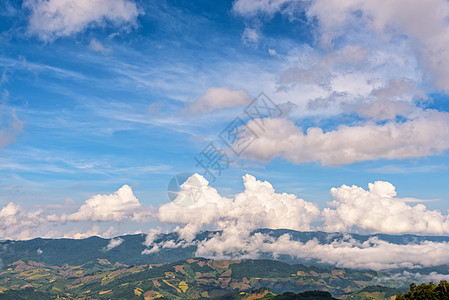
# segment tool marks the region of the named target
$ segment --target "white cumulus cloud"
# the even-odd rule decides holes
[[[27,239],[31,238],[35,236],[37,231],[41,225],[45,223],[45,218],[43,218],[43,211],[41,210],[28,211],[23,209],[20,205],[14,203],[14,202],[10,202],[0,210],[0,239]]]
[[[438,235],[449,234],[449,217],[436,210],[428,210],[424,204],[417,204],[413,206],[408,205],[404,200],[396,197],[395,187],[389,182],[378,181],[369,185],[369,189],[365,191],[362,187],[344,185],[338,188],[331,188],[331,194],[334,200],[328,204],[329,207],[324,209],[322,214],[324,221],[323,228],[328,231],[350,231],[357,228],[373,232],[379,232],[391,234],[416,233],[427,234],[436,234]]]
[[[319,214],[319,209],[316,205],[297,198],[293,195],[285,194],[277,194],[270,183],[256,180],[252,175],[243,176],[245,190],[231,199],[223,197],[213,188],[209,186],[207,180],[198,174],[194,174],[195,178],[191,178],[181,186],[181,194],[177,197],[182,197],[182,193],[190,193],[190,188],[201,189],[197,201],[192,205],[187,207],[179,206],[174,201],[160,207],[157,216],[162,223],[180,224],[177,230],[181,238],[189,242],[193,240],[196,234],[203,230],[214,229],[237,232],[244,234],[261,227],[278,228],[293,228],[299,230],[310,230],[310,224]],[[172,247],[173,245],[165,244],[163,245],[152,245],[152,248],[145,252],[147,254],[157,251],[161,248]],[[201,187],[194,187],[188,182],[194,180]],[[146,245],[151,246],[153,235]]]
[[[321,213],[317,205],[303,200],[292,194],[278,194],[269,182],[256,180],[253,176],[246,174],[243,178],[245,189],[231,198],[222,197],[201,175],[195,174],[195,182],[199,183],[201,191],[197,202],[190,206],[180,206],[173,202],[161,206],[157,214],[159,220],[164,223],[179,224],[175,230],[179,235],[180,240],[167,240],[155,242],[161,230],[151,230],[145,243],[148,248],[141,254],[151,254],[165,248],[176,248],[197,245],[196,256],[218,259],[258,258],[263,254],[271,254],[274,258],[285,255],[307,260],[312,260],[341,267],[379,270],[399,268],[421,268],[449,264],[446,253],[449,249],[449,243],[426,241],[407,244],[394,244],[372,236],[365,242],[354,240],[349,234],[324,244],[314,239],[307,242],[294,241],[288,233],[277,238],[264,233],[253,231],[261,228],[288,229],[303,231],[318,230],[347,232],[352,230],[357,231],[390,233],[395,234],[406,233],[449,234],[449,218],[436,211],[429,210],[422,204],[411,206],[407,205],[408,198],[398,198],[395,188],[391,183],[378,181],[369,185],[369,191],[356,187],[343,186],[330,190],[334,200]],[[194,239],[197,233],[206,230],[220,230],[199,241]],[[181,186],[180,197],[192,187],[188,182]]]
[[[244,89],[239,89],[235,90],[227,87],[209,87],[205,93],[194,101],[187,104],[186,107],[187,111],[195,114],[200,113],[206,113],[225,108],[248,105],[252,99]]]
[[[106,248],[107,252],[108,251],[116,247],[117,247],[122,244],[124,240],[122,238],[118,237],[116,238],[111,239],[109,243]]]
[[[154,228],[150,229],[146,236],[146,238],[144,242],[144,245],[148,246],[152,245],[155,240],[159,237],[162,232],[160,228]]]
[[[113,194],[105,195],[96,195],[85,201],[85,203],[80,207],[78,211],[67,216],[63,216],[59,219],[71,221],[112,221],[119,222],[125,220],[130,220],[141,221],[145,219],[147,212],[145,208],[141,205],[139,201],[134,195],[131,187],[127,185],[123,185],[120,189]],[[52,215],[51,221],[55,221]]]
[[[268,181],[260,181],[250,175],[245,175],[243,179],[245,190],[231,198],[222,197],[215,189],[208,185],[208,181],[198,174],[194,174],[186,183],[181,186],[181,195],[177,196],[182,198],[182,192],[187,192],[191,188],[200,189],[197,200],[193,205],[185,207],[176,204],[176,200],[160,207],[156,215],[160,222],[172,224],[179,224],[177,230],[181,238],[190,241],[194,239],[196,234],[203,230],[211,229],[220,230],[234,230],[238,232],[249,232],[258,228],[287,228],[306,231],[311,229],[311,223],[317,220],[320,213],[319,208],[316,204],[308,202],[298,198],[294,194],[278,193]],[[199,182],[200,187],[192,187],[189,183],[195,176],[195,182]],[[146,243],[148,247],[151,243]],[[150,241],[155,240],[151,237]]]

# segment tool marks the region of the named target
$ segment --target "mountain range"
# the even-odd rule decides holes
[[[92,237],[85,239],[44,239],[40,238],[23,241],[0,240],[0,299],[50,299],[59,297],[64,299],[152,299],[161,298],[174,299],[189,298],[254,299],[274,297],[298,297],[291,294],[282,295],[287,292],[299,293],[316,290],[330,292],[332,296],[341,299],[388,299],[398,293],[404,293],[408,282],[394,280],[394,275],[400,274],[406,269],[396,270],[375,271],[366,269],[346,269],[308,259],[301,259],[285,255],[274,257],[266,253],[255,259],[214,260],[195,256],[198,243],[220,232],[202,232],[190,245],[162,248],[154,253],[142,254],[149,247],[145,246],[146,234],[126,235],[114,238],[117,243],[111,243],[111,239]],[[449,242],[449,237],[440,237],[409,235],[367,235],[263,229],[254,232],[276,237],[288,234],[293,240],[305,243],[314,239],[322,244],[329,244],[336,241],[353,240],[362,243],[374,238],[383,241],[399,245],[429,241],[436,242]],[[159,234],[154,243],[160,243],[172,241],[176,244],[180,239],[177,233]],[[447,265],[435,268],[419,269],[422,274],[439,270],[447,270]],[[326,294],[315,298],[296,298],[299,299],[333,299]]]
[[[48,239],[38,238],[30,240],[20,241],[4,240],[0,242],[0,258],[3,264],[9,264],[20,259],[31,260],[48,264],[60,266],[65,264],[78,265],[101,258],[130,265],[136,264],[165,263],[194,258],[197,248],[196,244],[219,232],[206,231],[197,235],[192,245],[183,246],[172,248],[161,248],[156,252],[145,255],[141,253],[149,247],[144,245],[146,234],[125,235],[118,237],[122,242],[108,251],[108,244],[112,240],[94,236],[84,239]],[[277,238],[288,233],[292,240],[304,243],[315,239],[321,244],[328,244],[337,241],[353,240],[362,243],[374,238],[393,244],[402,245],[427,241],[434,242],[449,242],[449,237],[441,236],[395,235],[378,234],[372,235],[364,235],[348,233],[302,232],[290,230],[282,230],[260,229],[252,233],[262,233]],[[312,263],[329,267],[332,265],[320,264],[314,260],[298,258],[286,255],[279,255],[276,260],[292,264],[297,263]],[[177,233],[162,233],[155,239],[154,243],[173,241],[175,245],[181,241]],[[272,255],[263,253],[259,258],[268,259],[273,259]]]

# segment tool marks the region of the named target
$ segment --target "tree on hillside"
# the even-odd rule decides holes
[[[432,281],[428,284],[422,284],[417,286],[416,284],[412,283],[410,286],[410,291],[403,295],[399,294],[396,296],[396,300],[410,300],[408,299],[415,300],[449,300],[449,283],[446,281],[440,281],[439,285],[435,285]]]

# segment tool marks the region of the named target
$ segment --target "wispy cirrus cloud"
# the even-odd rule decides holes
[[[284,0],[264,0],[260,1],[254,0],[240,0],[234,2],[233,6],[233,10],[237,13],[244,15],[252,16],[258,13],[264,13],[270,15],[272,15],[286,8],[285,7],[300,1]]]
[[[139,10],[133,1],[125,0],[114,0],[110,1],[102,0],[97,0],[93,1],[83,0],[74,2],[66,0],[59,1],[55,0],[46,1],[40,0],[28,0],[24,2],[23,6],[31,11],[28,29],[31,34],[35,34],[42,40],[48,42],[52,41],[58,38],[70,36],[81,32],[90,26],[104,26],[109,23],[118,26],[135,25],[139,14]]]
[[[8,144],[15,142],[17,136],[22,130],[23,126],[23,122],[18,118],[15,109],[5,109],[0,105],[0,120],[5,118],[7,120],[6,123],[0,121],[0,149],[4,147]]]

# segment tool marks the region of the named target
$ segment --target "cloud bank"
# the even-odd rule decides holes
[[[389,121],[380,124],[372,121],[353,126],[341,125],[336,129],[325,132],[319,127],[309,127],[306,132],[292,121],[285,119],[264,119],[264,130],[257,131],[258,138],[254,139],[253,134],[247,130],[241,130],[244,132],[236,143],[250,144],[242,154],[248,158],[263,161],[269,161],[277,157],[284,158],[293,163],[319,162],[323,165],[335,166],[370,160],[387,159],[400,159],[421,157],[439,154],[449,149],[449,113],[427,110],[404,122]],[[261,120],[249,120],[247,127],[257,130],[256,124]]]
[[[376,238],[371,238],[365,242],[356,241],[352,239],[342,240],[335,240],[327,244],[322,244],[316,240],[312,240],[305,243],[293,240],[289,234],[284,234],[278,238],[274,238],[265,234],[258,233],[251,235],[247,235],[242,238],[233,238],[223,231],[223,234],[218,234],[212,238],[199,243],[196,256],[216,259],[257,258],[264,253],[270,254],[275,258],[281,255],[286,255],[307,260],[315,260],[322,263],[344,268],[368,269],[377,270],[401,268],[415,269],[449,264],[449,260],[445,254],[449,249],[449,243],[443,242],[425,242],[413,244],[399,245],[380,240]]]
[[[303,200],[292,194],[278,193],[269,182],[258,180],[250,175],[243,176],[244,191],[230,197],[223,197],[200,175],[195,174],[182,186],[178,197],[184,197],[183,192],[192,195],[190,189],[200,190],[192,206],[179,206],[175,201],[162,205],[152,216],[152,220],[173,227],[179,238],[175,240],[158,240],[162,230],[158,228],[151,229],[144,243],[147,247],[141,254],[152,254],[164,249],[196,246],[196,256],[219,259],[256,258],[269,254],[275,258],[284,255],[347,268],[364,268],[376,270],[402,268],[415,269],[449,264],[448,254],[449,242],[418,241],[407,244],[396,244],[374,237],[364,241],[356,240],[349,235],[332,239],[325,243],[313,239],[303,243],[286,233],[278,237],[257,230],[263,228],[309,231],[381,233],[399,234],[414,233],[433,235],[449,235],[449,218],[441,212],[427,209],[423,204],[408,205],[408,198],[398,198],[395,188],[391,183],[380,181],[369,184],[367,190],[360,187],[343,185],[330,191],[333,200],[322,210],[314,203]],[[0,232],[3,238],[29,238],[44,230],[47,220],[61,223],[86,221],[90,222],[123,221],[142,222],[142,218],[136,216],[138,211],[147,216],[148,212],[134,195],[130,187],[125,185],[113,194],[92,196],[76,212],[67,216],[45,217],[43,210],[27,211],[11,202],[0,210]],[[114,231],[113,227],[104,233],[95,223],[87,232],[73,232],[64,236],[76,238],[83,238],[93,235],[107,236]],[[119,237],[111,240],[105,250],[111,250],[123,242]],[[196,239],[197,234],[207,230],[213,231],[208,236],[200,240]]]

